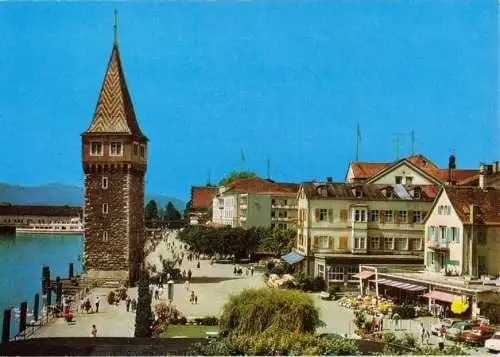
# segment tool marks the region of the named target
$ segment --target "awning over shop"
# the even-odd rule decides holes
[[[386,279],[378,279],[378,284],[380,284],[397,288],[409,291],[415,291],[413,292],[427,290],[427,288],[425,287],[413,284]]]
[[[454,299],[459,298],[460,298],[460,296],[453,294],[434,290],[427,293],[421,296],[427,298],[437,300],[451,303]]]
[[[359,273],[353,275],[352,277],[354,278],[365,279],[370,277],[374,275],[375,273],[372,271],[366,270]]]
[[[298,253],[294,252],[291,252],[281,256],[281,258],[289,264],[295,264],[301,261],[305,258],[304,256]]]

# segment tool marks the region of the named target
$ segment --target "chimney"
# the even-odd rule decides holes
[[[333,181],[332,177],[327,177],[326,181],[327,179],[327,182],[331,183]]]
[[[479,174],[479,188],[484,189],[485,175],[485,164],[481,163],[480,165]]]
[[[469,222],[470,224],[474,224],[476,218],[478,206],[474,204],[470,204],[469,209]]]
[[[448,183],[452,185],[455,184],[455,176],[456,162],[456,158],[454,155],[450,155],[449,159],[448,176]]]

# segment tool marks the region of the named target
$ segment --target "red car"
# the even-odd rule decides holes
[[[473,330],[463,332],[463,336],[464,340],[468,343],[477,345],[484,346],[485,340],[490,339],[495,332],[495,331],[488,326],[486,325],[476,326]]]

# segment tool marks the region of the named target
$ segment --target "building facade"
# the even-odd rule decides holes
[[[473,279],[484,275],[495,276],[500,275],[500,212],[500,191],[493,189],[489,189],[469,187],[445,187],[440,192],[425,222],[425,263],[427,271],[446,276],[468,276]]]
[[[212,204],[213,198],[216,194],[218,190],[217,187],[211,186],[192,186],[191,191],[191,198],[188,210],[189,225],[196,225],[200,224],[205,223],[211,219],[212,209]]]
[[[220,225],[229,225],[232,227],[241,227],[245,228],[258,227],[269,227],[283,230],[290,229],[295,229],[297,217],[297,193],[298,185],[286,183],[277,183],[272,181],[259,178],[246,179],[236,180],[227,186],[222,186],[213,200],[213,223]]]
[[[306,258],[299,265],[300,270],[310,274],[319,275],[332,282],[359,282],[354,276],[359,270],[359,264],[423,264],[424,218],[432,203],[436,193],[434,186],[412,186],[377,184],[361,184],[322,182],[308,182],[301,185],[298,197],[298,229],[296,251]]]
[[[13,226],[17,228],[27,228],[33,225],[38,225],[42,226],[55,224],[70,225],[76,219],[80,220],[83,216],[82,207],[58,206],[30,206],[22,205],[0,204],[0,225],[7,226]]]
[[[116,34],[109,61],[93,118],[89,128],[82,135],[82,155],[84,175],[84,220],[85,224],[84,243],[84,271],[86,279],[99,281],[114,280],[133,282],[137,280],[143,257],[143,250],[145,234],[144,213],[144,177],[147,166],[147,139],[139,127],[124,75]]]

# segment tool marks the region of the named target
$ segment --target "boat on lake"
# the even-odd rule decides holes
[[[16,227],[16,234],[44,234],[42,233],[51,234],[82,234],[84,230],[83,228],[83,224],[80,218],[74,217],[68,222],[57,221],[48,223],[31,223],[27,226],[20,227]]]

